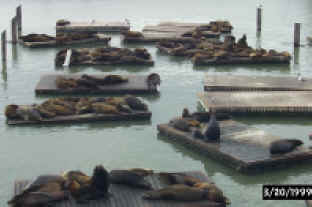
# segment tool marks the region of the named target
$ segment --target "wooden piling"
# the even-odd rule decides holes
[[[294,26],[294,47],[299,47],[300,45],[300,23],[295,23]]]
[[[7,52],[6,37],[6,31],[3,31],[1,34],[1,47],[2,61],[5,62],[6,62],[7,56]]]
[[[18,22],[16,17],[13,17],[11,21],[11,30],[12,40],[12,44],[16,44],[17,42],[17,22]]]
[[[20,4],[16,9],[16,17],[17,21],[18,33],[18,37],[19,39],[22,35],[22,8]]]
[[[261,5],[257,7],[257,32],[261,32],[262,20],[262,6]]]

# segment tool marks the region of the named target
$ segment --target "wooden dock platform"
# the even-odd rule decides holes
[[[109,22],[101,21],[97,21],[91,20],[93,21],[85,22],[71,22],[68,24],[64,26],[56,26],[56,32],[117,32],[128,31],[130,28],[130,24],[125,21],[119,21]]]
[[[263,76],[249,76],[227,75],[228,76],[221,75],[214,75],[206,74],[204,82],[204,90],[207,91],[312,91],[312,79],[305,79],[301,81],[296,77],[285,77]]]
[[[262,130],[231,120],[227,120],[225,121],[220,121],[221,133],[221,139],[220,143],[207,143],[202,140],[193,138],[190,132],[185,132],[178,130],[167,124],[161,124],[157,126],[158,130],[161,135],[165,135],[168,139],[181,144],[188,148],[204,155],[212,159],[219,161],[228,166],[242,173],[250,173],[259,172],[273,168],[284,167],[289,167],[298,163],[312,160],[312,150],[304,147],[301,147],[294,151],[283,155],[271,155],[269,151],[269,145],[271,142],[281,138],[268,134]]]
[[[140,37],[129,37],[125,35],[123,35],[123,41],[126,43],[153,43],[161,41],[169,40],[170,41],[177,41],[184,42],[195,41],[192,37],[192,32],[198,27],[202,26],[206,26],[209,24],[201,23],[193,23],[173,22],[162,22],[156,25],[148,25],[144,27],[141,33],[143,35]],[[209,36],[207,32],[206,37],[213,38],[219,38],[221,32],[215,32],[209,31]]]
[[[96,37],[94,38],[89,38],[81,40],[76,40],[64,42],[58,42],[55,40],[44,42],[25,42],[21,40],[19,40],[19,43],[24,46],[26,47],[33,48],[43,48],[60,47],[76,45],[84,44],[95,43],[108,44],[108,43],[111,39],[111,37],[107,37],[106,35],[102,34],[96,34]]]
[[[312,93],[305,91],[265,91],[259,92],[255,91],[251,92],[211,92],[199,93],[198,97],[201,104],[205,109],[205,110],[209,111],[213,109],[219,112],[224,112],[236,114],[259,113],[263,114],[264,113],[280,114],[285,115],[294,114],[309,115],[312,111]]]
[[[149,111],[135,111],[132,113],[125,113],[121,112],[118,114],[100,114],[90,113],[77,115],[59,116],[52,118],[40,120],[15,120],[7,119],[7,124],[10,125],[23,125],[44,124],[53,124],[74,123],[84,123],[102,121],[124,121],[145,120],[150,120],[152,113]]]
[[[230,57],[222,59],[217,58],[219,57],[214,57],[202,59],[201,57],[196,57],[192,58],[192,63],[197,66],[202,65],[218,65],[247,64],[290,64],[291,58],[292,57],[286,56],[264,56],[260,57],[256,57],[258,58],[250,57]]]
[[[225,207],[225,204],[221,203],[218,203],[206,200],[205,201],[189,202],[175,201],[153,200],[146,200],[142,199],[142,195],[147,191],[142,189],[136,188],[132,188],[127,186],[115,184],[111,184],[109,191],[112,195],[106,200],[99,200],[91,201],[83,205],[89,207],[127,207],[131,206],[142,207],[169,207],[167,206],[176,207],[184,207],[188,206],[199,207]],[[160,181],[158,173],[154,174],[146,177],[146,180],[152,184],[153,189],[159,189],[168,185]],[[190,171],[188,172],[182,172],[188,175],[194,176],[204,182],[213,182],[206,175],[201,172],[195,171]],[[14,195],[20,193],[25,186],[31,181],[28,180],[16,180],[14,186]],[[82,206],[74,201],[63,201],[55,203],[55,207],[71,207]]]
[[[126,76],[129,81],[118,84],[104,85],[99,85],[97,89],[80,88],[62,89],[58,88],[56,84],[56,78],[61,77],[67,79],[77,79],[81,78],[82,74],[71,74],[63,75],[51,74],[41,76],[40,80],[35,89],[35,93],[38,95],[65,95],[84,94],[88,95],[89,94],[151,94],[158,93],[157,87],[149,87],[147,80],[148,75],[130,75]],[[99,75],[92,75],[97,78],[104,78],[106,75]]]

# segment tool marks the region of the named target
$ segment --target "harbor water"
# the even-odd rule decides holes
[[[172,118],[181,114],[183,108],[187,107],[193,111],[198,109],[197,93],[203,91],[203,82],[205,74],[264,76],[296,76],[300,74],[305,78],[312,77],[312,48],[306,45],[306,37],[312,34],[312,1],[308,0],[295,1],[291,0],[257,1],[246,0],[228,1],[223,0],[169,1],[162,0],[154,1],[135,0],[131,1],[114,0],[69,0],[65,1],[53,0],[21,0],[19,1],[2,1],[0,25],[0,30],[7,30],[10,38],[10,20],[15,14],[15,8],[21,3],[23,10],[23,34],[44,33],[55,35],[55,21],[63,18],[75,21],[87,21],[96,20],[111,21],[130,20],[132,30],[141,30],[146,24],[156,24],[162,21],[207,22],[214,20],[229,20],[234,27],[233,33],[237,38],[246,33],[248,43],[253,47],[260,43],[262,48],[280,51],[289,51],[292,55],[296,54],[290,65],[214,66],[194,67],[189,60],[159,54],[154,46],[138,44],[122,45],[119,34],[112,34],[111,46],[135,48],[146,47],[155,61],[154,67],[122,66],[74,67],[60,68],[54,67],[54,59],[58,49],[31,49],[8,44],[8,58],[6,68],[0,75],[0,134],[1,139],[0,150],[0,206],[6,206],[13,192],[14,180],[19,179],[29,179],[41,174],[56,173],[71,169],[78,169],[90,174],[95,165],[102,164],[108,169],[139,167],[149,168],[159,171],[180,171],[199,170],[204,172],[223,189],[232,202],[231,206],[248,207],[253,206],[266,207],[273,206],[278,207],[305,206],[304,201],[262,201],[262,184],[312,184],[312,167],[308,164],[295,166],[254,175],[243,175],[217,162],[169,141],[165,137],[158,135],[156,124],[165,123]],[[159,96],[143,96],[152,112],[151,121],[73,124],[41,126],[8,126],[3,112],[6,104],[30,104],[43,102],[48,97],[35,97],[34,90],[41,75],[55,73],[63,74],[78,73],[95,74],[99,73],[128,74],[148,74],[153,72],[160,74],[162,80]],[[308,134],[312,132],[312,119],[308,117],[234,117],[238,120],[284,138],[300,138],[309,146]],[[293,25],[296,21],[301,23],[301,42],[303,46],[296,52],[293,48]],[[263,7],[262,37],[256,38],[256,8],[260,2]]]

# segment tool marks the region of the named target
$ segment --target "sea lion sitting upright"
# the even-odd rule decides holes
[[[214,111],[213,113],[211,113],[209,122],[208,123],[204,128],[202,133],[204,136],[204,140],[208,142],[215,141],[217,142],[220,141],[220,128],[219,124],[216,120],[216,115]]]
[[[102,198],[105,198],[109,196],[109,188],[111,183],[110,180],[110,176],[106,169],[101,165],[99,165],[94,168],[93,173],[93,174],[90,181],[87,179],[86,183],[78,186],[75,190],[71,192],[73,197],[77,200],[78,203],[81,203],[86,202],[90,200],[94,200]]]
[[[120,184],[127,185],[133,187],[141,188],[146,189],[152,189],[152,188],[151,184],[144,179],[145,175],[146,174],[139,173],[134,170],[112,170],[110,173],[111,182],[115,184]]]
[[[147,81],[148,88],[151,90],[157,89],[157,86],[159,86],[161,82],[160,77],[157,73],[153,73],[149,75],[148,76],[146,81]]]
[[[280,139],[282,140],[273,141],[270,145],[270,153],[273,154],[282,154],[287,153],[292,151],[298,146],[302,145],[304,143],[300,140],[296,139]]]
[[[184,118],[191,117],[190,113],[188,109],[189,108],[184,108],[182,114],[182,118]]]

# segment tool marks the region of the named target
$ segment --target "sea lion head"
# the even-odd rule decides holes
[[[182,114],[182,118],[190,117],[191,116],[189,111],[188,108],[184,108]]]
[[[95,187],[98,190],[105,193],[108,193],[108,191],[110,184],[109,174],[105,168],[101,165],[97,165],[94,169],[93,172],[91,186]]]

